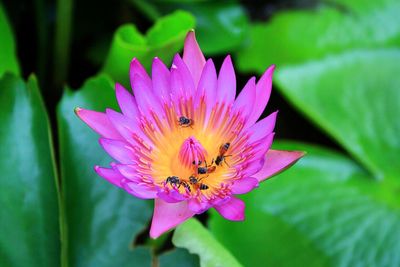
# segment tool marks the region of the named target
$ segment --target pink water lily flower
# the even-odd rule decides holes
[[[269,99],[271,89],[274,66],[269,67],[257,83],[254,77],[250,79],[236,98],[236,81],[234,68],[230,56],[226,57],[218,74],[211,58],[206,61],[195,38],[195,34],[192,30],[187,35],[184,46],[183,58],[178,54],[174,57],[171,69],[167,68],[159,58],[153,58],[151,78],[137,59],[132,60],[130,68],[130,78],[133,95],[117,83],[115,88],[117,100],[122,113],[107,108],[105,113],[77,108],[76,112],[79,117],[101,136],[100,143],[104,149],[115,161],[107,168],[96,166],[95,170],[100,176],[136,197],[144,199],[155,199],[154,212],[149,236],[155,238],[195,215],[213,208],[228,220],[239,221],[244,219],[245,203],[234,195],[247,193],[257,187],[260,182],[290,166],[303,156],[302,152],[279,151],[270,149],[273,139],[277,111],[257,122]]]

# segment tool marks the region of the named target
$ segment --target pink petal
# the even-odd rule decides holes
[[[136,184],[138,183],[127,181],[129,182],[122,182],[123,187],[126,191],[132,195],[133,195],[138,198],[145,199],[152,199],[156,198],[157,194],[157,190],[146,185]]]
[[[248,142],[252,143],[265,137],[272,133],[273,129],[274,129],[277,115],[277,111],[272,113],[268,116],[255,124],[248,129],[247,132],[248,132],[250,136]]]
[[[160,190],[157,195],[157,196],[164,201],[170,203],[176,203],[181,202],[186,199],[180,192],[174,189],[167,192],[162,190]]]
[[[112,124],[117,130],[124,139],[133,145],[142,145],[139,143],[144,143],[148,146],[152,147],[152,142],[142,131],[137,120],[136,119],[132,119],[117,112],[111,109],[107,109],[106,112],[107,115]],[[134,138],[135,135],[139,137],[142,140],[138,140]]]
[[[253,112],[252,113],[248,120],[247,125],[248,126],[250,126],[254,124],[258,119],[260,117],[266,106],[270,97],[272,86],[272,77],[275,67],[275,65],[273,65],[268,68],[260,79],[257,83],[256,88],[256,95]]]
[[[236,94],[236,78],[233,65],[232,62],[231,57],[228,55],[225,59],[220,70],[218,78],[217,101],[217,103],[222,103],[224,102],[228,104],[228,105],[234,101]]]
[[[153,61],[152,68],[152,74],[153,90],[154,94],[160,98],[162,104],[163,103],[168,103],[170,99],[170,73],[168,69],[160,59],[156,57]]]
[[[251,176],[256,173],[260,171],[264,164],[264,157],[261,159],[257,159],[250,161],[252,162],[247,163],[247,165],[243,166],[244,168],[241,172],[242,175],[247,176]]]
[[[235,101],[233,107],[233,112],[239,112],[241,113],[243,118],[246,118],[252,114],[254,107],[253,103],[255,102],[256,92],[256,90],[255,77],[252,77],[247,83]]]
[[[133,77],[137,76],[141,77],[143,81],[149,89],[150,87],[151,89],[152,82],[144,67],[141,64],[137,58],[134,58],[131,62],[129,71],[130,77],[131,87],[134,88],[134,84],[133,83],[135,78]]]
[[[174,102],[175,100],[177,110],[179,110],[180,105],[179,103],[181,99],[185,97],[185,89],[182,77],[179,73],[177,68],[173,66],[171,69],[171,94],[173,97]]]
[[[173,60],[173,63],[176,67],[177,71],[181,78],[181,80],[184,90],[184,94],[187,98],[192,97],[194,98],[195,94],[195,88],[193,79],[190,72],[188,68],[184,62],[181,58],[179,54],[176,54]]]
[[[250,177],[245,177],[241,179],[234,182],[236,183],[232,186],[232,193],[235,194],[244,194],[249,192],[255,188],[259,186],[259,182],[256,178]]]
[[[203,68],[205,64],[205,59],[203,54],[196,40],[195,33],[194,31],[190,31],[187,35],[185,40],[183,56],[183,60],[186,64],[192,75],[195,86],[198,84]]]
[[[193,216],[194,212],[188,209],[187,201],[183,201],[178,203],[168,203],[160,199],[155,199],[154,212],[150,232],[150,236],[155,239],[165,232],[175,227],[179,224],[185,221]]]
[[[196,107],[198,107],[199,101],[205,96],[206,108],[206,112],[204,125],[207,125],[209,117],[210,117],[211,111],[215,105],[216,94],[217,88],[217,76],[215,67],[213,62],[210,58],[204,67],[198,86],[196,94]]]
[[[160,103],[159,98],[155,96],[152,89],[152,85],[146,82],[145,79],[138,75],[133,76],[132,86],[133,90],[139,110],[147,119],[152,119],[151,110],[160,117],[162,115],[164,110],[161,107]]]
[[[256,142],[251,144],[252,145],[256,144],[251,153],[253,159],[260,159],[264,160],[265,155],[271,146],[275,135],[274,131],[273,133],[271,133],[265,137]]]
[[[132,118],[136,119],[138,115],[139,112],[137,106],[134,96],[126,90],[123,86],[118,83],[116,83],[115,87],[117,100],[123,114],[131,118]]]
[[[96,173],[100,176],[105,179],[112,184],[118,187],[122,187],[121,182],[124,178],[122,175],[113,169],[109,168],[104,168],[99,166],[95,166],[94,168]]]
[[[135,155],[132,149],[125,142],[121,141],[114,140],[102,138],[100,138],[99,142],[106,152],[112,157],[119,162],[125,164],[130,164],[135,163]]]
[[[79,118],[83,121],[96,132],[101,135],[101,136],[106,138],[118,140],[122,140],[123,138],[121,136],[109,120],[105,113],[98,112],[90,110],[86,110],[81,108],[75,108],[75,112]]]
[[[298,161],[302,157],[306,154],[301,151],[289,151],[273,150],[269,150],[265,157],[265,162],[263,168],[257,173],[252,176],[256,178],[260,181],[262,181],[288,168]]]
[[[142,181],[142,179],[140,176],[138,171],[137,170],[137,165],[135,164],[117,164],[115,167],[120,173],[123,177],[133,182],[134,182],[138,183]]]
[[[243,201],[237,198],[233,197],[230,197],[232,198],[222,204],[214,206],[215,209],[225,218],[229,220],[236,221],[240,221],[244,220],[245,216],[244,214],[245,204]]]
[[[200,201],[196,198],[193,198],[188,200],[188,208],[196,214],[200,214],[204,212],[210,208],[210,204],[209,203],[204,201]]]

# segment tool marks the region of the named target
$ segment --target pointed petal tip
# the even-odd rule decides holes
[[[306,155],[306,151],[296,151],[276,150],[270,149],[267,153],[265,157],[265,163],[262,169],[257,173],[253,177],[257,178],[261,182],[274,176],[286,170],[295,164],[299,160]]]
[[[80,111],[83,110],[83,109],[79,107],[75,107],[74,109],[74,113],[78,116],[79,116]]]
[[[185,40],[185,45],[187,41],[191,41],[193,40],[197,42],[196,38],[195,29],[191,28],[193,29],[190,29],[186,35]]]
[[[115,90],[118,90],[125,89],[122,84],[121,84],[117,82],[115,84]]]
[[[218,213],[226,219],[233,221],[243,221],[245,218],[245,202],[239,198],[233,197],[231,199],[224,203],[223,204],[214,206]]]
[[[188,205],[186,201],[183,201],[175,203],[168,203],[163,200],[159,198],[155,198],[154,212],[150,230],[150,236],[155,239],[164,233],[174,228],[188,219],[194,216],[194,212],[188,209]]]

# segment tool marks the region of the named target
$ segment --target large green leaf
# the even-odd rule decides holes
[[[189,220],[177,227],[174,233],[172,241],[175,246],[188,249],[192,253],[199,255],[201,267],[212,267],[227,266],[231,267],[242,266],[222,245],[218,242],[208,230],[201,225],[201,223],[194,219],[189,219]]]
[[[389,178],[400,183],[400,166],[399,162],[400,146],[399,134],[400,130],[400,64],[400,49],[387,50],[358,51],[327,58],[317,62],[284,68],[279,72],[276,78],[283,93],[301,110],[336,139],[357,159],[361,162],[378,178]]]
[[[6,72],[10,72],[19,75],[19,67],[16,55],[16,47],[12,31],[3,8],[2,4],[0,2],[0,52],[0,77]]]
[[[0,265],[4,267],[29,267],[34,266],[47,267],[58,266],[60,261],[59,221],[54,164],[49,123],[44,105],[41,98],[35,77],[31,77],[26,85],[23,80],[7,73],[0,81],[0,181]]]
[[[104,76],[99,76],[86,82],[78,92],[66,91],[58,109],[60,143],[61,175],[66,206],[66,220],[68,227],[68,258],[70,266],[150,266],[151,259],[149,251],[144,253],[145,247],[139,250],[131,248],[136,235],[146,227],[152,212],[149,203],[135,198],[124,191],[115,187],[98,176],[92,168],[96,164],[106,166],[111,160],[100,147],[97,141],[98,137],[90,128],[78,119],[74,113],[74,108],[78,106],[103,112],[106,107],[116,107],[113,86],[110,79]]]
[[[129,85],[128,77],[130,61],[135,57],[148,69],[150,68],[153,58],[157,56],[162,59],[165,63],[169,63],[174,55],[182,49],[185,37],[188,31],[194,28],[195,24],[194,17],[189,13],[182,11],[177,11],[158,20],[148,31],[145,36],[140,33],[133,24],[127,24],[120,27],[115,34],[106,60],[102,71],[108,74],[117,81],[121,82],[125,85]]]
[[[375,1],[363,0],[337,0],[333,1],[326,1],[329,5],[321,5],[314,10],[288,11],[277,13],[269,23],[258,23],[251,26],[248,48],[238,51],[238,65],[241,70],[263,72],[270,64],[277,64],[278,67],[283,65],[300,63],[314,59],[319,59],[331,54],[337,54],[350,49],[361,48],[376,48],[400,46],[400,2],[396,0],[379,0]]]
[[[248,26],[248,19],[244,8],[236,1],[226,1],[222,2],[212,1],[172,1],[176,3],[171,3],[164,1],[159,1],[155,0],[153,3],[154,7],[167,12],[177,8],[191,12],[196,17],[196,26],[197,38],[201,48],[204,53],[209,54],[223,53],[235,50],[240,47],[247,36]]]
[[[199,261],[199,257],[196,255],[191,254],[185,249],[178,248],[164,253],[158,257],[158,266],[161,267],[196,267],[200,266]]]
[[[246,206],[246,220],[242,223],[226,221],[218,214],[212,213],[210,228],[220,242],[226,246],[246,266],[383,266],[400,266],[398,254],[400,247],[400,202],[386,199],[389,194],[396,196],[396,191],[388,191],[375,181],[353,161],[335,152],[307,145],[298,145],[289,143],[285,145],[281,144],[278,148],[308,151],[307,156],[289,170],[272,179],[265,182],[256,190],[245,196]]]

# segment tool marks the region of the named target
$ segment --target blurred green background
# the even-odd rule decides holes
[[[124,0],[112,1],[34,0],[0,1],[0,266],[96,266],[100,267],[115,266],[341,266],[400,266],[400,0],[314,0],[254,1]],[[272,97],[263,116],[279,109],[274,148],[307,151],[307,156],[289,170],[262,184],[260,188],[243,197],[246,202],[246,220],[242,222],[227,221],[212,211],[204,214],[155,240],[149,240],[148,229],[152,211],[152,202],[136,199],[97,176],[92,169],[94,164],[107,165],[111,160],[97,143],[97,135],[74,116],[73,109],[77,106],[102,111],[107,107],[117,108],[113,88],[115,81],[128,85],[129,61],[135,56],[149,69],[153,57],[157,56],[169,64],[174,54],[181,51],[186,33],[193,27],[205,57],[213,57],[219,67],[227,53],[233,56],[239,88],[253,75],[259,77],[270,64],[277,64]]]

